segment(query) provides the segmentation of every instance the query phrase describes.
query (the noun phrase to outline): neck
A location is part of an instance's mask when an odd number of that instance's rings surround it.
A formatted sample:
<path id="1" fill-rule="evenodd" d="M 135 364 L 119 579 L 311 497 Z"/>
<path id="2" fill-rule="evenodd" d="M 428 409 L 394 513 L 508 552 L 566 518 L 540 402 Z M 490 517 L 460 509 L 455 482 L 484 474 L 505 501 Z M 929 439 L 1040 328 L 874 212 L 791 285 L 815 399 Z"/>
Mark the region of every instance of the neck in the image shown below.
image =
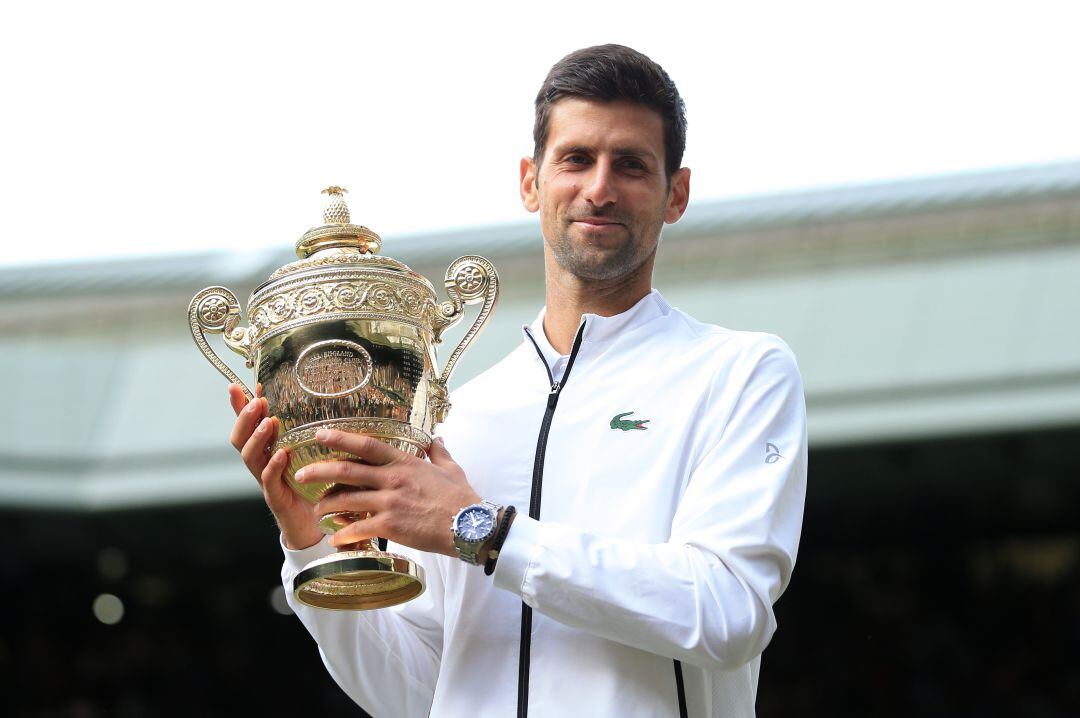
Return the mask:
<path id="1" fill-rule="evenodd" d="M 583 314 L 588 313 L 604 316 L 612 316 L 627 311 L 651 291 L 651 277 L 654 257 L 650 256 L 639 268 L 625 276 L 609 280 L 582 279 L 568 273 L 559 266 L 549 252 L 545 252 L 545 284 L 546 306 L 543 327 L 549 342 L 555 350 L 564 355 L 569 354 Z"/>

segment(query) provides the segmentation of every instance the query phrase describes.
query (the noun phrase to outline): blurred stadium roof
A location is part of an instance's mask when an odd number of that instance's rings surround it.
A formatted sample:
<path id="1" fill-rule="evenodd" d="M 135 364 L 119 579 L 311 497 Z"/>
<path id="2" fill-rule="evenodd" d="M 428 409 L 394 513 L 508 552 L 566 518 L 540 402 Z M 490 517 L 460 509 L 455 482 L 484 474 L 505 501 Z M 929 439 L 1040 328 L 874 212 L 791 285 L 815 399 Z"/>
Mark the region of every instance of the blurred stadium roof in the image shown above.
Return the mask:
<path id="1" fill-rule="evenodd" d="M 785 338 L 798 355 L 806 385 L 812 443 L 818 446 L 1080 424 L 1080 162 L 692 204 L 684 220 L 666 229 L 654 282 L 671 302 L 703 320 L 735 328 L 771 331 Z M 93 509 L 251 496 L 256 489 L 225 440 L 231 420 L 223 379 L 199 356 L 186 329 L 186 307 L 191 295 L 206 285 L 225 284 L 242 296 L 292 257 L 291 243 L 306 227 L 283 232 L 282 247 L 256 252 L 217 252 L 0 268 L 0 370 L 7 400 L 0 422 L 0 505 Z M 533 318 L 543 299 L 539 229 L 534 221 L 432 234 L 384 237 L 384 251 L 436 280 L 452 258 L 464 253 L 485 254 L 498 265 L 505 290 L 491 325 L 460 365 L 457 384 L 496 360 L 519 340 L 519 326 Z"/>
<path id="2" fill-rule="evenodd" d="M 765 196 L 693 202 L 681 222 L 665 228 L 665 241 L 674 242 L 721 236 L 752 230 L 758 231 L 864 219 L 930 214 L 942 209 L 951 210 L 1058 197 L 1075 197 L 1080 191 L 1080 161 L 995 171 L 819 189 Z M 235 253 L 228 251 L 137 257 L 89 262 L 51 262 L 35 265 L 0 268 L 0 299 L 80 292 L 92 293 L 188 287 L 209 280 L 254 283 L 268 276 L 274 269 L 295 258 L 290 250 L 276 247 L 259 252 Z M 493 257 L 538 254 L 538 229 L 535 219 L 520 222 L 422 234 L 384 237 L 384 250 L 411 265 L 442 261 L 454 253 L 471 252 Z M 300 237 L 302 230 L 282 236 L 284 241 Z"/>

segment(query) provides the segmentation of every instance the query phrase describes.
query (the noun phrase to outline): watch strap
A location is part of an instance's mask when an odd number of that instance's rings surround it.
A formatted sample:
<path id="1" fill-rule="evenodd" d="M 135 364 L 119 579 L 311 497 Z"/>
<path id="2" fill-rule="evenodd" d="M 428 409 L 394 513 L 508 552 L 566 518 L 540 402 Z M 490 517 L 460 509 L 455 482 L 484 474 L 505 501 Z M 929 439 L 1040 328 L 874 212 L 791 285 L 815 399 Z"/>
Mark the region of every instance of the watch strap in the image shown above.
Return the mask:
<path id="1" fill-rule="evenodd" d="M 501 520 L 492 545 L 488 552 L 487 559 L 484 566 L 485 575 L 492 575 L 495 569 L 498 557 L 509 531 L 510 525 L 516 513 L 516 508 L 512 505 L 506 507 L 502 520 Z"/>

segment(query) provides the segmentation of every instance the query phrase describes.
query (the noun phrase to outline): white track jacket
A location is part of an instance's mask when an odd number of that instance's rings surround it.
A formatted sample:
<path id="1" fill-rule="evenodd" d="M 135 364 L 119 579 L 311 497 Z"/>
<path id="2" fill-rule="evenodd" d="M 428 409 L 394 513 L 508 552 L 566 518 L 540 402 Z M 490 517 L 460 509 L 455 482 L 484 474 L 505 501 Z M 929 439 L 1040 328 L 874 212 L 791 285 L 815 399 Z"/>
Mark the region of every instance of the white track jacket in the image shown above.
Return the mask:
<path id="1" fill-rule="evenodd" d="M 424 554 L 391 544 L 391 549 L 415 557 L 426 569 L 427 589 L 418 599 L 390 609 L 341 613 L 304 607 L 291 599 L 291 580 L 307 562 L 332 551 L 326 542 L 302 551 L 286 551 L 282 578 L 293 609 L 318 643 L 324 661 L 337 683 L 374 717 L 499 718 L 517 715 L 522 600 L 533 609 L 527 714 L 533 718 L 629 718 L 679 715 L 674 659 L 680 660 L 689 717 L 753 717 L 761 653 L 777 628 L 772 607 L 790 580 L 798 546 L 804 505 L 807 457 L 804 402 L 799 372 L 789 347 L 773 335 L 728 330 L 692 320 L 653 291 L 627 312 L 611 317 L 584 315 L 580 345 L 551 417 L 543 466 L 539 520 L 528 517 L 538 441 L 552 389 L 549 358 L 558 357 L 544 336 L 541 314 L 516 351 L 454 393 L 449 420 L 440 428 L 446 445 L 482 498 L 519 509 L 492 577 L 454 558 Z"/>

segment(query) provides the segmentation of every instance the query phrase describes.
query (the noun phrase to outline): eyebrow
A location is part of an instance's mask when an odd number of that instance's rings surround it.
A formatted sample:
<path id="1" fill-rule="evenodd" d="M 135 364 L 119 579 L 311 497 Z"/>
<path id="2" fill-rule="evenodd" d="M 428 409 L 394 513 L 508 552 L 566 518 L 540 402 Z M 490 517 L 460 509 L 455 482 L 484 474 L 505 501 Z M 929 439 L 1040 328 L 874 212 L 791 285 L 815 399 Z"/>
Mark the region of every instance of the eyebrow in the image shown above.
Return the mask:
<path id="1" fill-rule="evenodd" d="M 646 150 L 639 148 L 627 146 L 628 147 L 616 147 L 614 150 L 614 154 L 618 156 L 631 156 L 643 158 L 649 158 L 654 157 L 652 153 Z"/>
<path id="2" fill-rule="evenodd" d="M 622 146 L 613 148 L 613 154 L 619 157 L 633 157 L 645 159 L 656 159 L 653 153 L 639 147 L 627 146 Z M 573 154 L 595 154 L 595 148 L 583 145 L 571 145 L 563 147 L 554 147 L 555 153 L 560 155 Z"/>

